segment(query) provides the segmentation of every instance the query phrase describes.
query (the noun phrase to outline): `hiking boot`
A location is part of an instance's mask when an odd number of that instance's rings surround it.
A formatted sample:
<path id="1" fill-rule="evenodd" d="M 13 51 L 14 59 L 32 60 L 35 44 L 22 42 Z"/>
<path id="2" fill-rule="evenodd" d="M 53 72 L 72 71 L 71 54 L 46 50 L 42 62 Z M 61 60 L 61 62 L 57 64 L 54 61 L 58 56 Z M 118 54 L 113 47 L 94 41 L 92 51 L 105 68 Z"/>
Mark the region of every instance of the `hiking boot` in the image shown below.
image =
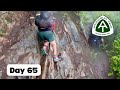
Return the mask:
<path id="1" fill-rule="evenodd" d="M 41 47 L 41 51 L 42 55 L 48 55 L 46 51 L 42 48 Z"/>
<path id="2" fill-rule="evenodd" d="M 54 62 L 57 62 L 61 60 L 58 56 L 54 56 L 53 58 Z"/>

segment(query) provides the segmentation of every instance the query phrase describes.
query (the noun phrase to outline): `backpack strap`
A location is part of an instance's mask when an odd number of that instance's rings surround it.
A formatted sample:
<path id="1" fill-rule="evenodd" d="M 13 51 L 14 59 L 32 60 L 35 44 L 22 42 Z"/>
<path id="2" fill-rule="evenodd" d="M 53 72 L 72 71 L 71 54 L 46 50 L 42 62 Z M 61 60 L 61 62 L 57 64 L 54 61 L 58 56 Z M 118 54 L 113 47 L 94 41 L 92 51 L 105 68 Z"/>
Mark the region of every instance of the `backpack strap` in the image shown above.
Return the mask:
<path id="1" fill-rule="evenodd" d="M 52 30 L 54 30 L 56 26 L 56 21 L 55 19 L 52 25 Z"/>

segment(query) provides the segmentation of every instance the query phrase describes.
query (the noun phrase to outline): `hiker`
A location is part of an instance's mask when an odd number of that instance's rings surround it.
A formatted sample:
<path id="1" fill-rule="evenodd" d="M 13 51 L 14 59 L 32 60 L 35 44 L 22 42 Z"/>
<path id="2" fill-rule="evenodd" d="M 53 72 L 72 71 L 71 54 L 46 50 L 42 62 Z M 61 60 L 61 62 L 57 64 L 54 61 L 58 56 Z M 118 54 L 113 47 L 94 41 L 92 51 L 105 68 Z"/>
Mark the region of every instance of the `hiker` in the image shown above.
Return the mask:
<path id="1" fill-rule="evenodd" d="M 103 44 L 104 44 L 104 40 L 103 37 L 94 35 L 94 34 L 91 33 L 89 34 L 88 43 L 90 47 L 95 49 L 98 50 L 100 49 L 100 45 Z"/>
<path id="2" fill-rule="evenodd" d="M 97 36 L 93 34 L 92 33 L 92 24 L 89 24 L 90 32 L 89 31 L 88 43 L 90 47 L 97 49 L 99 49 L 101 44 L 105 43 L 104 42 L 103 38 L 101 36 Z"/>
<path id="3" fill-rule="evenodd" d="M 97 58 L 100 54 L 100 51 L 99 53 L 100 49 L 100 45 L 104 43 L 103 38 L 101 36 L 97 36 L 93 34 L 90 32 L 89 36 L 88 41 L 90 48 L 90 55 L 93 60 L 96 60 Z"/>
<path id="4" fill-rule="evenodd" d="M 37 15 L 35 19 L 35 24 L 38 28 L 38 33 L 37 34 L 41 41 L 44 41 L 44 45 L 41 50 L 41 51 L 44 55 L 48 55 L 47 54 L 46 50 L 50 42 L 51 46 L 52 45 L 54 53 L 53 51 L 53 55 L 54 54 L 53 58 L 54 62 L 56 62 L 60 60 L 60 59 L 57 54 L 57 48 L 55 38 L 53 32 L 53 31 L 55 28 L 55 23 L 56 25 L 55 19 L 50 11 L 41 11 L 40 15 Z"/>

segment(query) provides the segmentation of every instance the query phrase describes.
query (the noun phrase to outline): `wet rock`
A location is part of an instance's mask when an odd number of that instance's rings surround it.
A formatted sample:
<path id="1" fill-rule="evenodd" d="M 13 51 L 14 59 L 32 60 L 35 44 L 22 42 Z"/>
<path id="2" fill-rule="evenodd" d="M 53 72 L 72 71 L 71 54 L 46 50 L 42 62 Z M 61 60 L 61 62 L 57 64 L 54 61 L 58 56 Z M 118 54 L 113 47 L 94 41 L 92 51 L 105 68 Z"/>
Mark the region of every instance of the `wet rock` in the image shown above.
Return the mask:
<path id="1" fill-rule="evenodd" d="M 0 71 L 0 79 L 2 79 L 2 71 Z"/>
<path id="2" fill-rule="evenodd" d="M 12 49 L 17 49 L 18 47 L 18 45 L 16 45 L 20 43 L 15 43 L 17 44 L 15 44 L 9 48 Z"/>
<path id="3" fill-rule="evenodd" d="M 64 35 L 62 39 L 60 41 L 60 47 L 64 48 L 68 43 L 66 41 L 67 39 L 65 35 Z"/>
<path id="4" fill-rule="evenodd" d="M 58 72 L 59 70 L 58 74 L 60 74 L 62 79 L 71 78 L 73 78 L 73 75 L 74 73 L 72 69 L 73 69 L 73 63 L 72 65 L 71 60 L 69 56 L 64 52 L 63 51 L 61 58 L 62 56 L 62 61 L 58 62 L 57 67 L 58 65 Z"/>
<path id="5" fill-rule="evenodd" d="M 2 16 L 2 15 L 7 13 L 9 11 L 0 11 L 0 16 Z"/>
<path id="6" fill-rule="evenodd" d="M 85 77 L 85 75 L 84 71 L 81 71 L 81 77 Z"/>
<path id="7" fill-rule="evenodd" d="M 2 52 L 2 46 L 0 46 L 0 52 Z"/>
<path id="8" fill-rule="evenodd" d="M 0 52 L 2 53 L 2 48 L 4 48 L 3 51 L 4 49 L 4 55 L 1 54 L 0 58 L 0 60 L 3 60 L 4 58 L 5 64 L 21 63 L 23 64 L 34 63 L 38 63 L 40 56 L 38 59 L 37 55 L 33 54 L 36 53 L 37 52 L 36 49 L 36 44 L 37 46 L 35 38 L 33 37 L 35 34 L 35 32 L 31 31 L 31 27 L 33 30 L 33 27 L 31 26 L 26 26 L 29 25 L 29 22 L 26 22 L 28 18 L 27 16 L 27 12 L 13 12 L 15 13 L 9 12 L 9 16 L 8 15 L 8 13 L 6 12 L 0 12 L 1 15 L 2 13 L 2 16 L 1 17 L 5 23 L 2 22 L 2 26 L 0 27 L 6 26 L 3 24 L 7 24 L 7 28 L 5 29 L 7 29 L 8 37 L 6 37 L 6 41 L 7 40 L 10 42 L 6 42 L 4 39 L 3 45 L 4 43 L 4 47 L 1 44 L 0 48 Z M 8 78 L 15 79 L 15 77 L 5 77 Z M 9 20 L 13 20 L 13 22 L 9 23 L 8 23 Z M 33 52 L 35 53 L 32 54 L 32 52 Z M 11 18 L 8 18 L 10 17 L 11 15 Z M 3 41 L 2 39 L 1 42 Z M 7 19 L 8 21 L 6 21 Z M 4 13 L 4 16 L 3 14 Z"/>
<path id="9" fill-rule="evenodd" d="M 16 50 L 18 55 L 21 55 L 25 53 L 24 48 L 23 48 Z"/>
<path id="10" fill-rule="evenodd" d="M 65 22 L 65 24 L 69 34 L 68 34 L 71 40 L 71 41 L 70 45 L 71 43 L 73 47 L 75 52 L 81 53 L 80 46 L 81 48 L 81 41 L 78 30 L 75 25 L 71 20 L 67 20 L 69 21 Z M 67 37 L 67 39 L 68 39 L 68 38 Z"/>
<path id="11" fill-rule="evenodd" d="M 2 55 L 0 58 L 0 60 L 4 59 L 5 57 L 5 55 Z"/>

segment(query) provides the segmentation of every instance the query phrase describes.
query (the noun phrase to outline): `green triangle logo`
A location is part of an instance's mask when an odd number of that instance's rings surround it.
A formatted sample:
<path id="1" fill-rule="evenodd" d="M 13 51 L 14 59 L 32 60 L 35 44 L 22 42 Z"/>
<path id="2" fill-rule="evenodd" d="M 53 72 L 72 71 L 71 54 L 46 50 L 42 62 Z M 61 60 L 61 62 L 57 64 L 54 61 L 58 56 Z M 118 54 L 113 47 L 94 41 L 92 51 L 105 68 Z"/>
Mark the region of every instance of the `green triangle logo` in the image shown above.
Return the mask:
<path id="1" fill-rule="evenodd" d="M 104 16 L 100 16 L 94 23 L 92 29 L 92 34 L 99 36 L 107 36 L 113 34 L 113 27 L 111 22 L 108 18 Z"/>
<path id="2" fill-rule="evenodd" d="M 99 32 L 103 33 L 111 31 L 110 30 L 109 24 L 104 20 L 100 20 L 102 21 L 99 21 L 96 27 L 96 31 Z"/>

